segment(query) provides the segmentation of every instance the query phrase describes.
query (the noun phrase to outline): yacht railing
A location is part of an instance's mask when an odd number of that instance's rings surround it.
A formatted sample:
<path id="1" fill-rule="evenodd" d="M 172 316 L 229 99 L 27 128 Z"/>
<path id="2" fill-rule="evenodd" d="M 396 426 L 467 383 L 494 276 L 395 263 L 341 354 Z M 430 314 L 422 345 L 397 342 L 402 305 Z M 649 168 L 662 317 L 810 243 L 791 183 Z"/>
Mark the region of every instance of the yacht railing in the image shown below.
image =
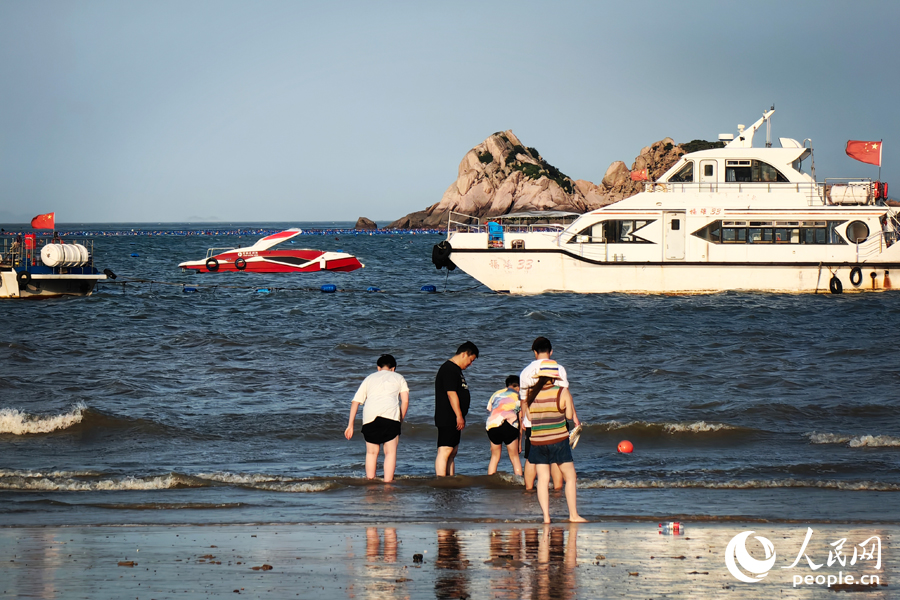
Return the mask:
<path id="1" fill-rule="evenodd" d="M 873 204 L 877 199 L 875 181 L 865 178 L 830 178 L 822 182 L 691 182 L 684 183 L 674 182 L 645 182 L 644 191 L 654 193 L 720 193 L 734 192 L 779 193 L 789 192 L 802 193 L 807 197 L 808 205 L 854 205 Z"/>
<path id="2" fill-rule="evenodd" d="M 482 232 L 483 229 L 480 218 L 452 211 L 448 213 L 448 233 L 452 232 L 475 233 Z"/>
<path id="3" fill-rule="evenodd" d="M 561 232 L 565 230 L 569 224 L 560 223 L 540 222 L 521 223 L 511 222 L 507 219 L 515 219 L 515 215 L 505 215 L 501 217 L 482 219 L 473 216 L 451 211 L 448 216 L 448 232 L 475 233 L 483 233 L 488 232 L 487 223 L 491 221 L 499 223 L 504 233 L 521 233 L 554 231 Z M 535 219 L 542 220 L 538 216 L 521 217 L 525 220 Z"/>
<path id="4" fill-rule="evenodd" d="M 53 243 L 80 244 L 88 249 L 88 260 L 84 267 L 93 267 L 93 259 L 94 255 L 93 240 L 85 239 L 77 239 L 54 240 L 50 238 L 33 238 L 33 246 L 25 236 L 18 237 L 9 236 L 0 238 L 0 267 L 9 268 L 26 268 L 36 266 L 44 266 L 41 257 L 41 248 L 47 244 Z"/>
<path id="5" fill-rule="evenodd" d="M 691 183 L 655 182 L 646 182 L 645 187 L 645 192 L 680 193 L 723 193 L 732 192 L 781 193 L 787 192 L 802 193 L 807 197 L 808 205 L 825 205 L 824 185 L 813 182 L 804 183 L 796 182 L 713 182 Z"/>

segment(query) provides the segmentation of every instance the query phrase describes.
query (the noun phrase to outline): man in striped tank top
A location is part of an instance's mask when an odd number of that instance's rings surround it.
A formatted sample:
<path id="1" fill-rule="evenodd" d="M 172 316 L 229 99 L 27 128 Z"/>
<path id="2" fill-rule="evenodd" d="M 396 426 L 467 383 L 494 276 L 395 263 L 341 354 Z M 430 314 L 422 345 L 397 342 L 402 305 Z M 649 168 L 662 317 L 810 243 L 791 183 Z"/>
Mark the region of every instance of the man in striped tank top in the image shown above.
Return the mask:
<path id="1" fill-rule="evenodd" d="M 560 367 L 556 361 L 547 359 L 542 360 L 536 373 L 536 382 L 529 390 L 523 410 L 531 422 L 531 447 L 529 460 L 535 467 L 537 474 L 537 496 L 543 515 L 543 523 L 550 523 L 549 504 L 550 465 L 558 464 L 565 481 L 565 492 L 570 522 L 587 522 L 577 513 L 576 498 L 576 476 L 566 421 L 574 416 L 572 397 L 567 388 L 560 387 L 557 383 L 560 378 Z"/>

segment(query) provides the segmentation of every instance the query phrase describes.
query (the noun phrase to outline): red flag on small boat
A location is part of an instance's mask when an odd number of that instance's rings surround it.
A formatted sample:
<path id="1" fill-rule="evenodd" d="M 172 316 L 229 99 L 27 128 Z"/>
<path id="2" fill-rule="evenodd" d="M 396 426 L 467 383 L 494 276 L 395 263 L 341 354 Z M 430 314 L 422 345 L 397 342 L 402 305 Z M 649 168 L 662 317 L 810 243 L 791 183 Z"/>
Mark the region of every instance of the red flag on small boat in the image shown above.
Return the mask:
<path id="1" fill-rule="evenodd" d="M 31 219 L 31 227 L 35 229 L 55 229 L 55 212 L 39 215 Z"/>
<path id="2" fill-rule="evenodd" d="M 882 141 L 863 141 L 851 140 L 847 142 L 846 151 L 847 155 L 856 160 L 881 167 L 882 151 Z"/>
<path id="3" fill-rule="evenodd" d="M 632 171 L 630 175 L 632 181 L 649 181 L 649 173 L 647 168 L 639 170 Z"/>

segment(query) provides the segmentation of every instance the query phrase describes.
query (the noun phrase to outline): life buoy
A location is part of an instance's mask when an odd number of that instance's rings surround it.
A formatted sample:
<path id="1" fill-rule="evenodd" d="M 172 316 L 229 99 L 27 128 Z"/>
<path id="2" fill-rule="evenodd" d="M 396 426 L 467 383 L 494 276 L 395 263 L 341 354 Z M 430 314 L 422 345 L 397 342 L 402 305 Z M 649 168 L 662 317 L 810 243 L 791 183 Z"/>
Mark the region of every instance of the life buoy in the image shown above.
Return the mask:
<path id="1" fill-rule="evenodd" d="M 236 259 L 235 259 L 234 263 L 235 269 L 243 271 L 246 267 L 246 260 L 240 257 Z"/>
<path id="2" fill-rule="evenodd" d="M 30 283 L 32 278 L 30 273 L 27 271 L 20 271 L 16 277 L 18 282 L 20 286 L 25 286 Z"/>
<path id="3" fill-rule="evenodd" d="M 829 287 L 831 294 L 842 294 L 843 288 L 841 282 L 834 274 L 830 280 Z"/>
<path id="4" fill-rule="evenodd" d="M 860 286 L 862 279 L 862 275 L 861 268 L 857 267 L 853 267 L 850 272 L 850 282 L 855 286 Z"/>
<path id="5" fill-rule="evenodd" d="M 213 272 L 219 270 L 219 261 L 215 258 L 209 258 L 206 262 L 206 267 L 208 271 Z"/>

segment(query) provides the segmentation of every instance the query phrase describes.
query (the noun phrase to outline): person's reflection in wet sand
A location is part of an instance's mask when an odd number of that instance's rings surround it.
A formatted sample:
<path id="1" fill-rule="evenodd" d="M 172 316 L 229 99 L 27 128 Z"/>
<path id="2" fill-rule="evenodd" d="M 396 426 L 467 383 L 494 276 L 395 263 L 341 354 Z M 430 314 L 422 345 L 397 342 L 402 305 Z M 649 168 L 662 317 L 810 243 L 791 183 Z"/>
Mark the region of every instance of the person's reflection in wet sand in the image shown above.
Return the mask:
<path id="1" fill-rule="evenodd" d="M 570 525 L 568 532 L 568 542 L 565 538 L 565 528 L 545 526 L 541 530 L 536 562 L 534 562 L 534 581 L 532 587 L 532 598 L 543 600 L 553 598 L 573 598 L 576 585 L 574 580 L 577 563 L 577 525 Z"/>
<path id="2" fill-rule="evenodd" d="M 522 531 L 518 529 L 511 529 L 507 530 L 493 530 L 490 534 L 489 553 L 490 559 L 485 563 L 492 566 L 496 572 L 492 574 L 490 580 L 491 598 L 507 599 L 516 599 L 524 597 L 523 574 L 520 570 L 526 565 L 523 561 Z"/>
<path id="3" fill-rule="evenodd" d="M 469 561 L 465 559 L 456 530 L 446 529 L 439 529 L 437 533 L 438 547 L 434 566 L 437 571 L 435 575 L 435 597 L 441 599 L 450 599 L 467 598 L 471 595 L 469 589 L 469 577 L 466 571 Z"/>
<path id="4" fill-rule="evenodd" d="M 396 529 L 391 527 L 385 528 L 383 532 L 384 543 L 382 548 L 381 537 L 376 527 L 366 527 L 366 547 L 367 569 L 374 580 L 365 586 L 367 599 L 380 600 L 390 598 L 408 598 L 408 592 L 405 588 L 405 582 L 396 567 L 378 563 L 384 563 L 393 564 L 397 562 L 398 548 L 399 544 Z M 394 581 L 403 585 L 389 584 L 381 581 L 387 573 L 398 578 Z"/>

